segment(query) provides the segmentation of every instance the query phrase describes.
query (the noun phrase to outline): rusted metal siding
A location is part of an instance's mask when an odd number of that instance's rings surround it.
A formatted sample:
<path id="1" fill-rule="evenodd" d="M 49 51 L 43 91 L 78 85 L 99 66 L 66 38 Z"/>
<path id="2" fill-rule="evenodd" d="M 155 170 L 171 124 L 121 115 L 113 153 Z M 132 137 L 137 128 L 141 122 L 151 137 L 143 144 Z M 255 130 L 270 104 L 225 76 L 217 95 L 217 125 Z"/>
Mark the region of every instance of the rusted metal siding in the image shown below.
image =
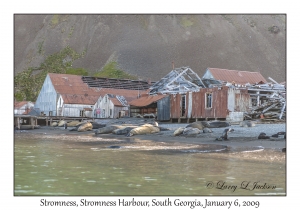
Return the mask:
<path id="1" fill-rule="evenodd" d="M 180 118 L 181 116 L 181 94 L 172 94 L 174 95 L 170 95 L 170 102 L 171 114 L 171 118 Z"/>
<path id="2" fill-rule="evenodd" d="M 170 120 L 170 97 L 165 97 L 161 99 L 162 100 L 157 101 L 157 120 L 162 121 Z"/>
<path id="3" fill-rule="evenodd" d="M 228 101 L 228 87 L 216 88 L 203 88 L 198 92 L 194 92 L 186 94 L 186 109 L 185 114 L 181 117 L 181 105 L 182 95 L 178 94 L 170 96 L 171 114 L 170 113 L 172 119 L 179 118 L 226 118 L 228 113 L 227 109 Z M 206 93 L 212 93 L 212 108 L 206 108 Z"/>
<path id="4" fill-rule="evenodd" d="M 218 88 L 203 88 L 198 92 L 194 92 L 192 95 L 193 98 L 192 103 L 193 110 L 192 111 L 192 118 L 226 118 L 227 114 L 227 87 L 223 87 L 219 91 Z M 206 108 L 206 93 L 211 93 L 212 95 L 212 107 L 210 108 Z"/>

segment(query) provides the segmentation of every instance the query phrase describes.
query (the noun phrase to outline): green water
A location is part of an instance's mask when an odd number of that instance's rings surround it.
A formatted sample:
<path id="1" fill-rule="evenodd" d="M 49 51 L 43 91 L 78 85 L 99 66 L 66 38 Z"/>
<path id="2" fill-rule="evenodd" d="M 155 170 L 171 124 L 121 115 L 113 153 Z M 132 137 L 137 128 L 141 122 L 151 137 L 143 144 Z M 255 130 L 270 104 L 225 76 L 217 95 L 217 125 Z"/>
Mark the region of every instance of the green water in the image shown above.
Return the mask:
<path id="1" fill-rule="evenodd" d="M 246 152 L 216 152 L 212 153 L 199 150 L 197 145 L 189 145 L 185 144 L 156 142 L 141 140 L 135 140 L 103 139 L 99 137 L 89 136 L 48 135 L 19 133 L 14 136 L 14 195 L 85 195 L 89 196 L 96 195 L 107 195 L 111 196 L 118 195 L 187 195 L 191 196 L 204 195 L 285 195 L 286 189 L 285 153 L 279 151 L 265 150 Z M 275 186 L 274 189 L 252 189 L 256 182 L 261 186 Z M 112 145 L 118 145 L 122 148 L 107 148 Z M 248 183 L 247 189 L 240 189 L 242 182 L 244 187 Z"/>

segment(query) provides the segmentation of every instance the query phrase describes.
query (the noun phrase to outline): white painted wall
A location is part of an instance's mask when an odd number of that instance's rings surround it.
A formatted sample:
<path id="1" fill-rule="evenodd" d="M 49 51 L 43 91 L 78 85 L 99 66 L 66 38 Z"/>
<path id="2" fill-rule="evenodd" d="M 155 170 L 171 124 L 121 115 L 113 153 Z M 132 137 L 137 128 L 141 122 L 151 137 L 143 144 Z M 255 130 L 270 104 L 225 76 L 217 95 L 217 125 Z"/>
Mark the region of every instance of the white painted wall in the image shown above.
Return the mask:
<path id="1" fill-rule="evenodd" d="M 236 111 L 234 110 L 235 106 L 235 90 L 233 88 L 229 88 L 228 91 L 228 110 L 232 112 Z"/>
<path id="2" fill-rule="evenodd" d="M 101 109 L 100 118 L 113 118 L 114 110 L 114 105 L 109 99 L 108 95 L 105 95 L 102 99 L 99 105 L 100 105 L 100 111 Z"/>
<path id="3" fill-rule="evenodd" d="M 57 107 L 57 94 L 52 83 L 50 78 L 49 75 L 47 75 L 43 85 L 36 101 L 34 108 L 37 108 L 42 112 L 48 116 L 49 116 L 49 111 L 52 111 L 52 116 L 56 115 Z"/>
<path id="4" fill-rule="evenodd" d="M 91 108 L 92 110 L 94 109 L 94 105 L 78 104 L 63 104 L 63 116 L 78 117 L 80 117 L 80 111 L 84 109 L 85 108 Z M 93 117 L 92 113 L 94 112 L 92 111 L 84 111 L 85 115 L 82 117 Z"/>

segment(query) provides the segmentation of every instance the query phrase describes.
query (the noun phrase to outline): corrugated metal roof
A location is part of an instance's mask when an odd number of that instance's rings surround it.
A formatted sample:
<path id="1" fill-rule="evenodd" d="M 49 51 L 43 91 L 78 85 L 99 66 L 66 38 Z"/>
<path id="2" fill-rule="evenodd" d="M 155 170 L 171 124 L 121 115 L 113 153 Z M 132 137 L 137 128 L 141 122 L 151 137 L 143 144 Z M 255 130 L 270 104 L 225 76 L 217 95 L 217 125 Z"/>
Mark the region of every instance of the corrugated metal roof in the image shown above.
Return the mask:
<path id="1" fill-rule="evenodd" d="M 48 73 L 49 76 L 56 91 L 61 94 L 69 94 L 74 95 L 72 94 L 81 95 L 87 94 L 90 95 L 98 96 L 100 95 L 97 90 L 97 88 L 91 88 L 81 80 L 81 76 L 75 75 L 66 74 L 62 74 Z"/>
<path id="2" fill-rule="evenodd" d="M 143 96 L 137 99 L 130 102 L 128 103 L 133 106 L 142 107 L 147 106 L 153 103 L 158 101 L 163 98 L 169 96 L 167 95 L 153 95 L 149 96 Z"/>
<path id="3" fill-rule="evenodd" d="M 94 87 L 90 87 L 82 81 L 81 76 L 75 75 L 50 73 L 48 74 L 57 93 L 61 94 L 65 103 L 68 104 L 95 104 L 99 97 L 108 94 L 123 96 L 128 102 L 137 99 L 138 95 L 147 93 L 149 91 L 130 90 L 122 89 L 100 88 Z"/>
<path id="4" fill-rule="evenodd" d="M 253 84 L 263 81 L 261 82 L 267 83 L 266 79 L 258 72 L 240 71 L 236 70 L 232 70 L 215 68 L 207 68 L 216 80 L 226 81 L 231 83 L 234 82 L 237 84 L 246 84 L 248 83 Z"/>

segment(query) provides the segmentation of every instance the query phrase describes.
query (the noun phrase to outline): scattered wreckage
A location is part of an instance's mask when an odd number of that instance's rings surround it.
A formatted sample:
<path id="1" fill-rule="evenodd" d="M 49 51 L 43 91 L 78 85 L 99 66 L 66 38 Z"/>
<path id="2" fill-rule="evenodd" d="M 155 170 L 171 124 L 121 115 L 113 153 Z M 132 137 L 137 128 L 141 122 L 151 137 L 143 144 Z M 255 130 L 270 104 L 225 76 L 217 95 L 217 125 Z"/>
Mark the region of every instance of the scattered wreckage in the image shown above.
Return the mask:
<path id="1" fill-rule="evenodd" d="M 259 118 L 263 121 L 269 121 L 276 122 L 286 118 L 286 88 L 285 84 L 280 84 L 278 83 L 270 77 L 269 78 L 273 83 L 263 84 L 259 84 L 248 87 L 248 91 L 250 95 L 254 100 L 253 101 L 251 110 L 247 113 L 245 113 L 245 119 L 255 119 Z"/>

